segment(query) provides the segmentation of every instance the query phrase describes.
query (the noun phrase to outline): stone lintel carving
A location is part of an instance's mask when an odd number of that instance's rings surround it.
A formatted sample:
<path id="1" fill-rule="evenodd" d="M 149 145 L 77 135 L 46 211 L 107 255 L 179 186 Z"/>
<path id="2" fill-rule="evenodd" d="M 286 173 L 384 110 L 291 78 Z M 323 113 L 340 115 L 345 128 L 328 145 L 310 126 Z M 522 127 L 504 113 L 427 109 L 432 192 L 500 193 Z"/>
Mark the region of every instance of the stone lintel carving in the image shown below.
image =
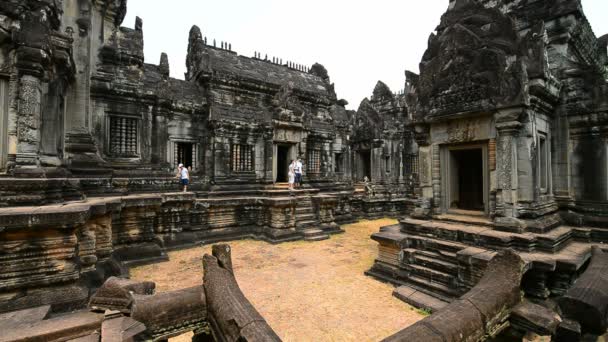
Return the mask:
<path id="1" fill-rule="evenodd" d="M 113 23 L 117 27 L 121 25 L 126 15 L 127 9 L 127 0 L 93 0 L 98 9 L 100 9 L 105 18 Z"/>

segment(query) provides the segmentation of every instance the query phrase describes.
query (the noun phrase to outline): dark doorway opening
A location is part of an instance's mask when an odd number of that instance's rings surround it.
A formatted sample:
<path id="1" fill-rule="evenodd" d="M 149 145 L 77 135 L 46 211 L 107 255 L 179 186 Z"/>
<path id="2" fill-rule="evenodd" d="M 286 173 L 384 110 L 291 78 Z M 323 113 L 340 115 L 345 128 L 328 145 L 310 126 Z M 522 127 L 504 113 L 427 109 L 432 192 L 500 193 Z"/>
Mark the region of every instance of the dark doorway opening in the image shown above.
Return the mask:
<path id="1" fill-rule="evenodd" d="M 455 191 L 450 207 L 465 210 L 484 211 L 483 166 L 483 162 L 482 149 L 468 149 L 466 150 L 455 150 L 451 151 L 454 175 L 457 176 L 452 178 L 452 187 Z"/>
<path id="2" fill-rule="evenodd" d="M 360 180 L 363 181 L 365 176 L 366 177 L 371 181 L 372 177 L 371 172 L 371 151 L 369 150 L 361 150 L 358 152 L 359 154 L 361 168 L 359 176 Z"/>
<path id="3" fill-rule="evenodd" d="M 176 143 L 177 147 L 177 154 L 176 159 L 178 163 L 182 163 L 187 168 L 194 168 L 193 161 L 193 144 L 191 143 L 185 143 L 179 142 L 181 143 Z"/>
<path id="4" fill-rule="evenodd" d="M 279 183 L 288 182 L 288 172 L 290 160 L 289 159 L 289 146 L 283 145 L 277 145 L 277 175 L 276 182 Z"/>

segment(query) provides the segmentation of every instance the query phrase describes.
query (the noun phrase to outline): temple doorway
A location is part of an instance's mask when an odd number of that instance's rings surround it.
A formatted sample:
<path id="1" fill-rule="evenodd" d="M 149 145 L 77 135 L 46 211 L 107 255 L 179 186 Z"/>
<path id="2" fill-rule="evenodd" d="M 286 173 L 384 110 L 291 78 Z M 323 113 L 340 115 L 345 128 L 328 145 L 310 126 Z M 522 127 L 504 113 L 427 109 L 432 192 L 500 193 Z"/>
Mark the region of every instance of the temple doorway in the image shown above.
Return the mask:
<path id="1" fill-rule="evenodd" d="M 288 174 L 289 162 L 288 157 L 289 151 L 289 147 L 284 145 L 277 145 L 277 175 L 276 182 L 288 182 Z"/>
<path id="2" fill-rule="evenodd" d="M 274 173 L 275 176 L 274 179 L 276 183 L 284 183 L 288 182 L 288 177 L 289 165 L 292 159 L 295 159 L 294 150 L 294 144 L 275 144 Z"/>
<path id="3" fill-rule="evenodd" d="M 480 145 L 476 146 L 455 146 L 445 148 L 442 159 L 443 177 L 444 211 L 461 212 L 475 212 L 484 213 L 488 211 L 487 202 L 488 190 L 487 159 L 485 156 L 487 149 L 485 146 Z"/>
<path id="4" fill-rule="evenodd" d="M 194 149 L 192 143 L 178 142 L 176 145 L 176 159 L 178 163 L 183 163 L 186 168 L 190 167 L 194 168 L 193 161 L 193 153 Z"/>
<path id="5" fill-rule="evenodd" d="M 357 177 L 359 181 L 363 181 L 365 176 L 370 180 L 372 179 L 371 156 L 371 150 L 359 150 L 357 153 L 358 160 L 358 164 L 357 173 L 358 173 Z"/>

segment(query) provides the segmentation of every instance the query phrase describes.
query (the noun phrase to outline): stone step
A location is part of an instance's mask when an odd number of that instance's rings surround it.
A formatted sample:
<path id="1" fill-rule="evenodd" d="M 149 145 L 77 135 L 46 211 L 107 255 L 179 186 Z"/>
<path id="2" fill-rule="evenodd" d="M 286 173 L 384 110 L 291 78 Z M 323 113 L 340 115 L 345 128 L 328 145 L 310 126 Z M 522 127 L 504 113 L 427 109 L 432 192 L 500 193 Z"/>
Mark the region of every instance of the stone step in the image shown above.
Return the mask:
<path id="1" fill-rule="evenodd" d="M 309 229 L 304 231 L 301 233 L 305 236 L 311 236 L 325 233 L 320 229 Z"/>
<path id="2" fill-rule="evenodd" d="M 469 225 L 476 225 L 489 227 L 493 227 L 494 225 L 493 221 L 484 216 L 478 215 L 446 214 L 438 215 L 433 218 L 440 221 L 444 221 L 464 224 Z"/>
<path id="3" fill-rule="evenodd" d="M 548 232 L 543 234 L 533 234 L 537 240 L 537 250 L 546 251 L 556 252 L 560 250 L 565 246 L 567 242 L 574 238 L 574 233 L 572 228 L 563 226 L 561 227 L 555 228 Z"/>
<path id="4" fill-rule="evenodd" d="M 318 241 L 322 240 L 329 239 L 329 235 L 324 232 L 323 230 L 317 229 L 307 229 L 302 232 L 302 234 L 304 238 L 304 240 L 309 241 Z"/>
<path id="5" fill-rule="evenodd" d="M 416 236 L 410 235 L 406 237 L 408 244 L 411 248 L 415 248 L 420 250 L 424 250 L 436 253 L 440 255 L 448 260 L 456 260 L 456 253 L 468 247 L 470 247 L 465 244 L 451 241 L 447 241 L 430 237 L 422 236 Z"/>
<path id="6" fill-rule="evenodd" d="M 309 227 L 314 226 L 318 226 L 318 221 L 316 220 L 305 220 L 301 221 L 296 221 L 296 229 L 303 230 L 301 229 Z"/>
<path id="7" fill-rule="evenodd" d="M 568 227 L 564 227 L 556 228 L 544 234 L 530 233 L 519 233 L 499 231 L 484 226 L 472 225 L 466 225 L 442 221 L 425 221 L 406 218 L 401 221 L 401 231 L 409 235 L 414 235 L 434 238 L 461 243 L 471 246 L 481 246 L 495 249 L 504 248 L 514 248 L 518 250 L 527 252 L 542 251 L 554 253 L 565 247 L 572 238 L 572 229 Z"/>
<path id="8" fill-rule="evenodd" d="M 408 260 L 410 264 L 414 264 L 419 265 L 437 270 L 454 276 L 458 276 L 458 266 L 455 259 L 451 259 L 455 262 L 453 262 L 442 260 L 440 255 L 436 253 L 425 251 L 421 251 L 414 249 L 403 249 L 404 257 L 404 262 Z"/>
<path id="9" fill-rule="evenodd" d="M 448 251 L 448 255 L 440 253 L 441 252 L 436 252 L 429 250 L 416 250 L 416 254 L 420 256 L 421 256 L 446 263 L 455 267 L 459 266 L 457 264 L 456 253 L 449 253 Z"/>
<path id="10" fill-rule="evenodd" d="M 307 221 L 313 221 L 316 219 L 316 215 L 313 213 L 310 213 L 306 214 L 296 214 L 296 222 Z"/>
<path id="11" fill-rule="evenodd" d="M 418 290 L 410 286 L 403 285 L 396 288 L 393 292 L 393 296 L 405 302 L 410 305 L 420 309 L 432 312 L 435 312 L 448 305 L 449 303 L 445 301 L 432 296 Z"/>
<path id="12" fill-rule="evenodd" d="M 434 282 L 426 278 L 414 275 L 411 275 L 404 280 L 409 286 L 414 288 L 427 294 L 440 299 L 448 302 L 455 298 L 459 298 L 461 294 L 454 288 L 438 282 Z"/>
<path id="13" fill-rule="evenodd" d="M 589 242 L 601 242 L 608 241 L 608 229 L 604 228 L 592 227 L 567 227 L 573 229 L 573 235 L 577 240 Z"/>
<path id="14" fill-rule="evenodd" d="M 322 235 L 310 237 L 305 237 L 304 240 L 307 241 L 319 241 L 326 240 L 330 238 L 329 235 L 325 234 L 326 235 Z"/>
<path id="15" fill-rule="evenodd" d="M 448 287 L 457 288 L 457 281 L 456 276 L 446 273 L 439 271 L 435 269 L 415 264 L 401 264 L 399 268 L 406 270 L 412 274 L 428 280 L 432 282 L 437 282 L 442 284 Z"/>

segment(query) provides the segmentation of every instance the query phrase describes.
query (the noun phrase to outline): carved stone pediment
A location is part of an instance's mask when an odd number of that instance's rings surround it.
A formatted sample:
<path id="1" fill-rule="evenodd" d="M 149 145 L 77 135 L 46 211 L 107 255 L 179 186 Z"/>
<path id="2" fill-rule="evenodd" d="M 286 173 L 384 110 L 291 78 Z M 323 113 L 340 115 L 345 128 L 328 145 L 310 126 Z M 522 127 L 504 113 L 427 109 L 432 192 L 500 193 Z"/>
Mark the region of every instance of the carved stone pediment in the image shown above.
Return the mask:
<path id="1" fill-rule="evenodd" d="M 520 57 L 519 46 L 520 42 L 513 20 L 509 17 L 496 9 L 488 9 L 475 1 L 461 0 L 444 15 L 436 34 L 431 35 L 428 48 L 424 55 L 420 65 L 421 73 L 417 82 L 418 107 L 416 112 L 434 116 L 465 112 L 482 111 L 498 106 L 514 105 L 522 101 L 526 76 Z"/>

